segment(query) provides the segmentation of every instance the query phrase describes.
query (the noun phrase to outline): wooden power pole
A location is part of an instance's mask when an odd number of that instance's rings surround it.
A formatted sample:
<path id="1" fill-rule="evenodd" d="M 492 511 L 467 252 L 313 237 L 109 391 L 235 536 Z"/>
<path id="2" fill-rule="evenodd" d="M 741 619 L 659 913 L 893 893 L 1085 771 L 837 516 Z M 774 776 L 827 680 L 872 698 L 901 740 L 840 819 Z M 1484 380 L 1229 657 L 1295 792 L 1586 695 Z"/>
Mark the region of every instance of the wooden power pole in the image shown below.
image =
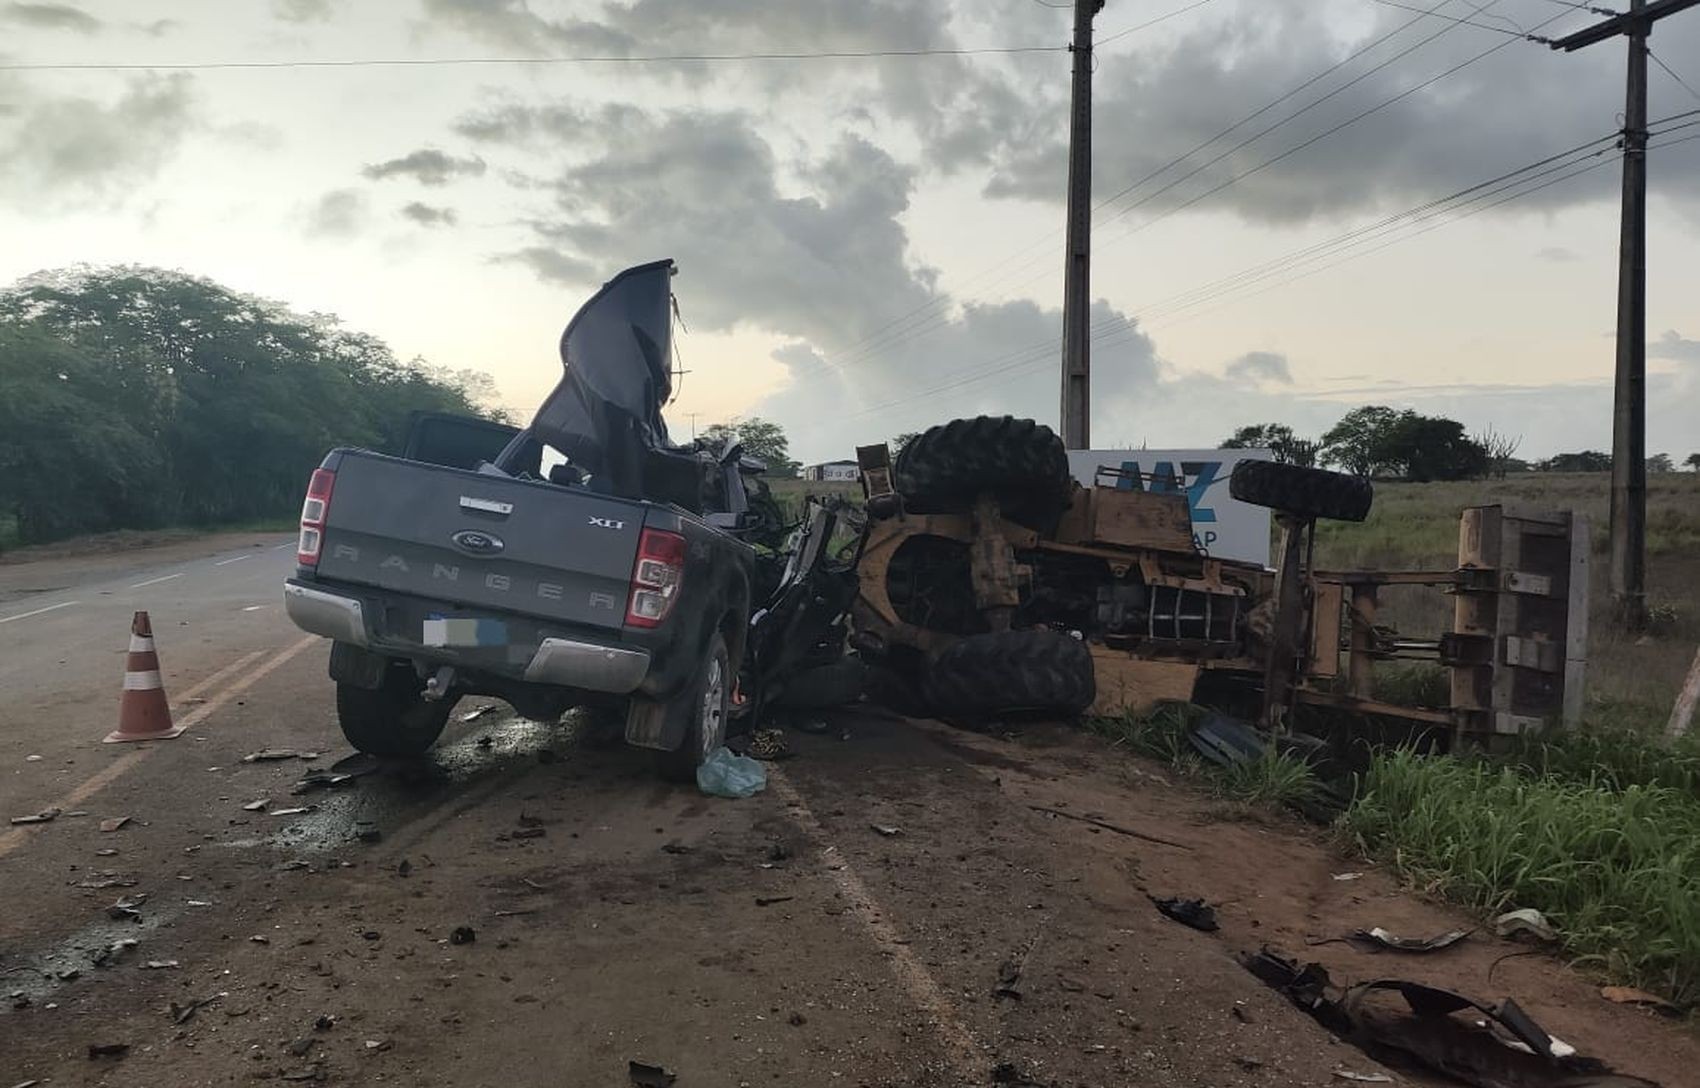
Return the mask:
<path id="1" fill-rule="evenodd" d="M 1093 17 L 1103 8 L 1104 0 L 1074 0 L 1073 71 L 1067 206 L 1067 227 L 1061 403 L 1061 437 L 1067 449 L 1084 449 L 1090 446 L 1090 369 L 1089 350 L 1091 171 L 1091 86 Z"/>
<path id="2" fill-rule="evenodd" d="M 1631 0 L 1630 10 L 1551 43 L 1553 48 L 1569 52 L 1623 35 L 1628 39 L 1627 97 L 1624 115 L 1622 196 L 1610 517 L 1610 591 L 1626 625 L 1636 630 L 1646 623 L 1645 578 L 1646 479 L 1645 405 L 1646 295 L 1647 72 L 1648 38 L 1655 21 L 1700 3 L 1696 0 Z"/>

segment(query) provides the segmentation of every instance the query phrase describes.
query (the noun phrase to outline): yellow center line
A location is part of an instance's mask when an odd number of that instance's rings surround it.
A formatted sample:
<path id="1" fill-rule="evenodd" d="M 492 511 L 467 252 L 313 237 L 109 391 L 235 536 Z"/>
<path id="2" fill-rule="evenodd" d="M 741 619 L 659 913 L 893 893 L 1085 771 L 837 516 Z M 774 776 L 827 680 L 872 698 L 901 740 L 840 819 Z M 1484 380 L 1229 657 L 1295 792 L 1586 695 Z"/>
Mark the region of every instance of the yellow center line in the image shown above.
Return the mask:
<path id="1" fill-rule="evenodd" d="M 321 641 L 318 636 L 307 636 L 220 690 L 210 698 L 175 720 L 186 730 L 199 724 L 243 692 L 312 645 Z M 48 806 L 65 810 L 72 809 L 132 769 L 158 749 L 156 744 L 127 751 Z M 185 691 L 180 700 L 187 700 L 235 675 L 264 655 L 266 651 L 257 651 L 239 659 Z M 48 825 L 25 825 L 0 833 L 0 858 L 11 853 L 28 840 L 30 833 Z"/>

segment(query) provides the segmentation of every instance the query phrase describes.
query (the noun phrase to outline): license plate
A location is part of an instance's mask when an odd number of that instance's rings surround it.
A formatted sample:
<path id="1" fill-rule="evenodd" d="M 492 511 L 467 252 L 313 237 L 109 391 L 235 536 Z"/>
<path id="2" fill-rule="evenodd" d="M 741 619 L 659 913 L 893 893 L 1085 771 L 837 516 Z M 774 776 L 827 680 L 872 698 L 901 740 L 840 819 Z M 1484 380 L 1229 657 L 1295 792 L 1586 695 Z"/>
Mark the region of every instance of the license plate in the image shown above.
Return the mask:
<path id="1" fill-rule="evenodd" d="M 498 620 L 475 617 L 449 617 L 433 616 L 423 620 L 422 645 L 436 647 L 465 647 L 498 646 L 507 644 L 506 624 Z"/>

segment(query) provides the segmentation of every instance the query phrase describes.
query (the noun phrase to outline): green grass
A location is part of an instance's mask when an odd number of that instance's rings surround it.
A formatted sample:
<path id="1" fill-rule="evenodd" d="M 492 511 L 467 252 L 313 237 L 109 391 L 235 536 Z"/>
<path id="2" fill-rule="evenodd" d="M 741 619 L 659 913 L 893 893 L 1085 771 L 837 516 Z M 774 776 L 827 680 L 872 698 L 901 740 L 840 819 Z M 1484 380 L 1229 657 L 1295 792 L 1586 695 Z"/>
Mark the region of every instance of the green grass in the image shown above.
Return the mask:
<path id="1" fill-rule="evenodd" d="M 1376 757 L 1341 825 L 1363 851 L 1433 892 L 1488 913 L 1530 907 L 1543 911 L 1561 932 L 1563 948 L 1581 965 L 1595 968 L 1608 977 L 1653 990 L 1682 1005 L 1700 1001 L 1700 801 L 1692 790 L 1638 783 L 1625 786 L 1577 777 L 1591 753 L 1609 767 L 1623 754 L 1606 741 L 1592 749 L 1582 746 L 1565 751 L 1551 774 L 1537 768 L 1447 757 L 1422 757 L 1404 749 Z"/>
<path id="2" fill-rule="evenodd" d="M 1300 758 L 1270 749 L 1259 758 L 1225 768 L 1202 760 L 1187 737 L 1206 712 L 1200 707 L 1176 703 L 1160 705 L 1149 713 L 1087 719 L 1087 728 L 1116 746 L 1169 764 L 1199 782 L 1219 798 L 1250 805 L 1298 807 L 1316 798 L 1321 790 L 1312 768 Z"/>

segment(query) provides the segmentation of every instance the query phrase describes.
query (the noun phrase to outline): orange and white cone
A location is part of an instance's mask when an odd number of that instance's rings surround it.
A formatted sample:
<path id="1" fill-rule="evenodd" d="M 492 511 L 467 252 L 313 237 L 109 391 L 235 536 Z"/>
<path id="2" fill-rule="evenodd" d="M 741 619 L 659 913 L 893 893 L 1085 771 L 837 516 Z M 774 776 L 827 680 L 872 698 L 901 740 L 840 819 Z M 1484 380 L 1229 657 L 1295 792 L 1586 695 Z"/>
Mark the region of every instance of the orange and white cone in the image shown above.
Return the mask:
<path id="1" fill-rule="evenodd" d="M 162 681 L 148 613 L 139 611 L 134 614 L 120 705 L 118 729 L 103 738 L 106 743 L 141 741 L 175 738 L 184 730 L 174 726 Z"/>

